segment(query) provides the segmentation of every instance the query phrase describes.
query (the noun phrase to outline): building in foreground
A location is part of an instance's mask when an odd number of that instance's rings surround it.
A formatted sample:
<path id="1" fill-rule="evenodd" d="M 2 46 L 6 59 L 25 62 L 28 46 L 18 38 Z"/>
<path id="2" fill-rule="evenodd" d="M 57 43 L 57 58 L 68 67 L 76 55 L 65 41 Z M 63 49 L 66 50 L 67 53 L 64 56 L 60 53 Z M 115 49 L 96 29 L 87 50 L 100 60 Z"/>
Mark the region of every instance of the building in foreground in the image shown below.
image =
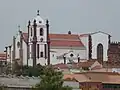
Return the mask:
<path id="1" fill-rule="evenodd" d="M 79 86 L 81 90 L 119 90 L 120 88 L 120 82 L 119 84 L 120 80 L 120 74 L 116 73 L 108 72 L 85 72 L 83 73 L 69 74 L 64 75 L 64 79 L 67 81 L 71 82 L 75 82 L 76 84 L 76 81 L 79 82 Z"/>
<path id="2" fill-rule="evenodd" d="M 63 80 L 64 78 L 64 84 L 62 85 L 67 85 L 73 87 L 73 90 L 81 90 L 79 89 L 84 90 L 119 90 L 120 88 L 120 74 L 116 73 L 106 72 L 83 72 L 85 73 L 80 73 L 68 74 L 64 74 Z M 17 77 L 9 75 L 5 76 L 7 75 L 1 75 L 0 78 L 0 85 L 4 85 L 7 90 L 31 90 L 31 89 L 35 84 L 39 83 L 40 79 L 39 77 L 25 77 L 21 76 Z"/>

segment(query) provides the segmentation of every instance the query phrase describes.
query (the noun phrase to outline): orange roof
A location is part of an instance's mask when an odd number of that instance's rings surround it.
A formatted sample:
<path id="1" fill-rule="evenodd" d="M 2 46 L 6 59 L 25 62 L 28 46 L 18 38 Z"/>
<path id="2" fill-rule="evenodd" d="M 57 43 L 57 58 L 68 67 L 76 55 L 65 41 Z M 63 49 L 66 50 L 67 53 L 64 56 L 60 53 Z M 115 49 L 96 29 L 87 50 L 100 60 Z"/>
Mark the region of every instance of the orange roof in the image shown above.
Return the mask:
<path id="1" fill-rule="evenodd" d="M 67 78 L 73 79 L 74 78 L 73 74 L 64 74 L 63 79 L 69 79 Z"/>
<path id="2" fill-rule="evenodd" d="M 6 60 L 6 54 L 4 53 L 0 53 L 0 60 Z"/>
<path id="3" fill-rule="evenodd" d="M 91 68 L 91 70 L 102 69 L 101 65 L 96 65 L 95 67 Z"/>
<path id="4" fill-rule="evenodd" d="M 91 34 L 81 34 L 78 36 L 82 37 L 86 37 L 90 35 Z"/>
<path id="5" fill-rule="evenodd" d="M 67 64 L 59 63 L 61 64 L 57 64 L 53 65 L 54 68 L 67 69 L 68 69 L 68 68 Z"/>
<path id="6" fill-rule="evenodd" d="M 65 39 L 78 40 L 79 38 L 80 37 L 76 34 L 51 34 L 49 35 L 50 39 Z"/>
<path id="7" fill-rule="evenodd" d="M 94 61 L 90 61 L 82 62 L 78 63 L 78 66 L 81 67 L 89 67 L 94 64 L 95 61 L 93 60 Z"/>
<path id="8" fill-rule="evenodd" d="M 77 80 L 75 81 L 82 82 L 96 82 L 109 83 L 119 83 L 120 81 L 120 74 L 116 73 L 108 72 L 85 72 L 81 73 L 77 73 L 64 75 L 64 79 L 67 78 L 73 78 Z"/>
<path id="9" fill-rule="evenodd" d="M 51 46 L 58 46 L 71 47 L 79 47 L 84 46 L 82 42 L 80 41 L 73 41 L 61 40 L 51 40 L 50 43 Z"/>
<path id="10" fill-rule="evenodd" d="M 23 34 L 23 38 L 25 42 L 27 42 L 28 34 L 29 33 L 21 33 Z"/>
<path id="11" fill-rule="evenodd" d="M 52 46 L 56 46 L 60 47 L 58 46 L 65 47 L 84 47 L 84 46 L 80 39 L 79 40 L 79 36 L 76 34 L 49 34 L 50 40 L 50 45 Z M 25 42 L 27 42 L 28 34 L 27 33 L 23 33 L 23 38 Z"/>

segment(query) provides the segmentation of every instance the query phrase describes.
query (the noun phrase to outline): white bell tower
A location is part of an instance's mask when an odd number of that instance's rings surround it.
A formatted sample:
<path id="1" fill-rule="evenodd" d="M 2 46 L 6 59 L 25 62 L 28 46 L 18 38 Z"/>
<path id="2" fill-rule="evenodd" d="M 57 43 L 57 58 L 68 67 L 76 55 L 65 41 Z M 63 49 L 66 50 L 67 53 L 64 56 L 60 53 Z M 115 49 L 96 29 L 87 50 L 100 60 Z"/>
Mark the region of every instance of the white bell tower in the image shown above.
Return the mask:
<path id="1" fill-rule="evenodd" d="M 46 65 L 47 63 L 47 52 L 48 48 L 46 47 L 48 47 L 47 42 L 47 29 L 45 21 L 40 17 L 39 10 L 37 12 L 37 16 L 36 16 L 31 23 L 29 20 L 28 29 L 28 40 L 29 44 L 28 42 L 29 50 L 29 54 L 28 65 L 33 66 L 36 64 Z"/>

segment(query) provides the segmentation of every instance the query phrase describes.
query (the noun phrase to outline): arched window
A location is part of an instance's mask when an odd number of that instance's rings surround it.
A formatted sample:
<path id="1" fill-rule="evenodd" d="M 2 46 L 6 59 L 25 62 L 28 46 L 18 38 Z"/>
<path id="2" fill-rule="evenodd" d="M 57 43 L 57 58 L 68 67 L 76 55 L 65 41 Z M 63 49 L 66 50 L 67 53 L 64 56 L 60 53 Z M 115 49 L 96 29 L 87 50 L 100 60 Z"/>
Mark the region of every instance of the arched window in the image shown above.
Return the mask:
<path id="1" fill-rule="evenodd" d="M 43 28 L 40 28 L 40 36 L 43 36 Z"/>
<path id="2" fill-rule="evenodd" d="M 100 44 L 98 44 L 97 49 L 97 59 L 99 60 L 103 60 L 103 46 L 100 42 Z"/>

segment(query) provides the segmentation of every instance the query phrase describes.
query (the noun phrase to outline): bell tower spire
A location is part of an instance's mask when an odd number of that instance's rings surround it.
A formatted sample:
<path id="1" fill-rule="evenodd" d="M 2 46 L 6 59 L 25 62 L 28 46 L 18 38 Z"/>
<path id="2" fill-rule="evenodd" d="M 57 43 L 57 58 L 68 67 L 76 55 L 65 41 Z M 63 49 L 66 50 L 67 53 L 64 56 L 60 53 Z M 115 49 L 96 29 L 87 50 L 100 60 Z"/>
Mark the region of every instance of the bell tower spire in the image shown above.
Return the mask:
<path id="1" fill-rule="evenodd" d="M 39 14 L 39 10 L 37 10 L 37 16 L 41 15 Z"/>

